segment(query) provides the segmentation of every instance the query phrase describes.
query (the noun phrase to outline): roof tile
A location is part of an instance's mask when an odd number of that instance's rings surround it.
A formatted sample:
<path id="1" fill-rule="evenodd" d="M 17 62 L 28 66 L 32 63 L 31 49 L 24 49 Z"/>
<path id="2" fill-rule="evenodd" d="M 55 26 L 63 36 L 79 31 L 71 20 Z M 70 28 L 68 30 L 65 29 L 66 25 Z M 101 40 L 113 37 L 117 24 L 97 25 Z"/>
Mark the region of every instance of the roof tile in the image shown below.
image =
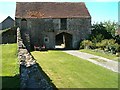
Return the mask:
<path id="1" fill-rule="evenodd" d="M 67 2 L 17 2 L 16 5 L 16 18 L 80 18 L 78 17 L 85 18 L 89 18 L 91 17 L 84 3 L 82 2 L 77 3 Z"/>

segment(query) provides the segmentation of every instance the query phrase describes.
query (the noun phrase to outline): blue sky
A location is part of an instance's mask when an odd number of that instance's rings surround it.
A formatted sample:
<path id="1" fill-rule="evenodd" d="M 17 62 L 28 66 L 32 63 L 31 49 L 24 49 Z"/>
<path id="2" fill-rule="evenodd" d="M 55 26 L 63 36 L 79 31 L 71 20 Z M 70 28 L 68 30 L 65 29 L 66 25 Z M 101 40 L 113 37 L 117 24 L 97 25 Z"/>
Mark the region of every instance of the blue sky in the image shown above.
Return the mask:
<path id="1" fill-rule="evenodd" d="M 91 15 L 92 19 L 92 23 L 97 22 L 106 21 L 110 20 L 113 21 L 118 22 L 118 3 L 117 1 L 113 2 L 114 1 L 107 2 L 109 1 L 103 2 L 96 2 L 97 0 L 92 2 L 88 2 L 88 0 L 84 0 L 87 8 L 88 8 L 89 12 Z M 7 16 L 11 16 L 14 20 L 15 14 L 16 2 L 14 1 L 7 1 L 3 2 L 3 1 L 1 2 L 0 0 L 0 22 L 6 18 Z M 61 2 L 78 2 L 81 0 L 60 0 L 62 1 L 58 1 Z M 51 0 L 55 2 L 56 1 L 58 0 Z M 104 1 L 106 0 L 101 0 Z"/>

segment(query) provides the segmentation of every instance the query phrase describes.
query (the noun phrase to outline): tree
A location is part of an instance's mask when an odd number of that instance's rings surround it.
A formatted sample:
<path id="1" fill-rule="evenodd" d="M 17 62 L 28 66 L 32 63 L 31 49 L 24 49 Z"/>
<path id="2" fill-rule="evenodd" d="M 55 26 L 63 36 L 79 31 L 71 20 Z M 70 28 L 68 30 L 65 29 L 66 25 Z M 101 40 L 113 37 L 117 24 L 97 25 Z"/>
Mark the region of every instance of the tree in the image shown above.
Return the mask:
<path id="1" fill-rule="evenodd" d="M 101 40 L 106 39 L 111 39 L 112 37 L 111 33 L 107 31 L 107 30 L 104 24 L 102 22 L 99 24 L 97 23 L 92 25 L 92 29 L 90 37 L 91 42 L 92 41 L 94 41 L 94 43 L 100 42 Z"/>
<path id="2" fill-rule="evenodd" d="M 103 24 L 107 31 L 107 32 L 111 33 L 112 37 L 115 37 L 115 35 L 118 25 L 117 23 L 109 21 L 105 22 Z"/>

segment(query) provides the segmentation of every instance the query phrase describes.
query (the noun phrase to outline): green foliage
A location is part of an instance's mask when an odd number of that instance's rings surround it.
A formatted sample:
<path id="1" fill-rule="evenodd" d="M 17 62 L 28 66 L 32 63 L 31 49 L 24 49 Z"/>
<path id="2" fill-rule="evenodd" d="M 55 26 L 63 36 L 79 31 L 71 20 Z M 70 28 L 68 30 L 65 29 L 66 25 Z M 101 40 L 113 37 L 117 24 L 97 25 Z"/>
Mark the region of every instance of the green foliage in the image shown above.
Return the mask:
<path id="1" fill-rule="evenodd" d="M 99 42 L 93 42 L 89 40 L 83 40 L 80 44 L 80 49 L 84 49 L 82 48 L 87 49 L 93 49 L 97 48 L 105 51 L 105 52 L 109 52 L 113 54 L 117 54 L 115 53 L 120 52 L 120 45 L 117 43 L 116 42 L 114 39 L 105 39 Z M 95 40 L 94 39 L 94 41 L 95 41 Z"/>
<path id="2" fill-rule="evenodd" d="M 105 22 L 104 22 L 93 24 L 92 27 L 91 34 L 89 38 L 90 42 L 91 40 L 93 44 L 92 43 L 92 47 L 97 48 L 99 48 L 105 51 L 107 51 L 113 53 L 120 52 L 120 44 L 119 46 L 120 42 L 120 36 L 119 35 L 115 35 L 116 33 L 117 25 L 118 27 L 117 23 L 109 21 Z M 84 46 L 84 45 L 85 44 L 81 45 Z"/>
<path id="3" fill-rule="evenodd" d="M 107 39 L 105 39 L 103 40 L 100 42 L 99 42 L 96 44 L 97 48 L 101 48 L 103 51 L 104 49 L 108 44 L 109 40 Z"/>
<path id="4" fill-rule="evenodd" d="M 117 23 L 109 21 L 105 22 L 103 24 L 106 29 L 110 34 L 111 32 L 112 37 L 115 37 L 116 30 L 118 26 Z"/>
<path id="5" fill-rule="evenodd" d="M 119 45 L 116 43 L 112 44 L 111 44 L 107 46 L 108 51 L 109 51 L 114 54 L 119 51 L 120 45 Z"/>
<path id="6" fill-rule="evenodd" d="M 102 41 L 104 38 L 105 37 L 101 34 L 97 34 L 99 35 L 93 36 L 91 37 L 91 41 L 96 44 L 98 42 Z"/>
<path id="7" fill-rule="evenodd" d="M 89 40 L 83 40 L 80 45 L 80 48 L 83 48 L 88 49 L 93 46 L 93 43 Z"/>
<path id="8" fill-rule="evenodd" d="M 115 35 L 117 27 L 117 23 L 109 21 L 105 22 L 103 22 L 94 24 L 92 25 L 92 29 L 91 34 L 89 38 L 93 43 L 96 43 L 102 41 L 104 39 L 113 39 L 114 37 L 114 40 L 116 36 Z M 118 42 L 118 37 L 116 38 L 117 40 Z"/>
<path id="9" fill-rule="evenodd" d="M 120 35 L 116 35 L 114 38 L 119 45 L 120 43 Z"/>
<path id="10" fill-rule="evenodd" d="M 97 42 L 98 42 L 103 39 L 111 39 L 112 37 L 111 33 L 107 31 L 107 30 L 103 23 L 98 24 L 98 23 L 94 24 L 93 24 L 91 33 L 90 40 L 92 40 L 94 36 L 94 39 L 95 37 Z M 101 39 L 99 38 L 102 37 Z M 100 40 L 99 41 L 99 39 L 100 39 Z"/>
<path id="11" fill-rule="evenodd" d="M 115 53 L 119 51 L 120 45 L 117 43 L 116 42 L 114 39 L 108 39 L 110 40 L 106 39 L 105 40 L 101 40 L 103 41 L 97 43 L 96 45 L 97 47 L 102 49 L 102 50 L 110 52 L 115 54 Z"/>

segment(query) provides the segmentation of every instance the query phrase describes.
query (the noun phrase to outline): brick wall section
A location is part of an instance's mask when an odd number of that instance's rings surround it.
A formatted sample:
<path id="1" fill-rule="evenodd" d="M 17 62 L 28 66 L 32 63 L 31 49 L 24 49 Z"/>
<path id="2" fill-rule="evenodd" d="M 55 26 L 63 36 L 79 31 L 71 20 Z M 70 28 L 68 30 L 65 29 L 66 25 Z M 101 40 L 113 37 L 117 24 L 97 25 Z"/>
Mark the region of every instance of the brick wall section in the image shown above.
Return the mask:
<path id="1" fill-rule="evenodd" d="M 49 82 L 48 81 L 42 73 L 41 69 L 40 71 L 40 66 L 38 65 L 33 57 L 29 51 L 28 53 L 28 49 L 27 51 L 25 44 L 24 46 L 23 41 L 20 34 L 20 30 L 21 29 L 17 28 L 17 37 L 18 51 L 18 55 L 20 66 L 20 75 L 21 83 L 20 85 L 21 89 L 28 88 L 39 88 L 40 90 L 44 89 L 45 90 L 52 90 L 53 88 L 52 84 Z"/>

